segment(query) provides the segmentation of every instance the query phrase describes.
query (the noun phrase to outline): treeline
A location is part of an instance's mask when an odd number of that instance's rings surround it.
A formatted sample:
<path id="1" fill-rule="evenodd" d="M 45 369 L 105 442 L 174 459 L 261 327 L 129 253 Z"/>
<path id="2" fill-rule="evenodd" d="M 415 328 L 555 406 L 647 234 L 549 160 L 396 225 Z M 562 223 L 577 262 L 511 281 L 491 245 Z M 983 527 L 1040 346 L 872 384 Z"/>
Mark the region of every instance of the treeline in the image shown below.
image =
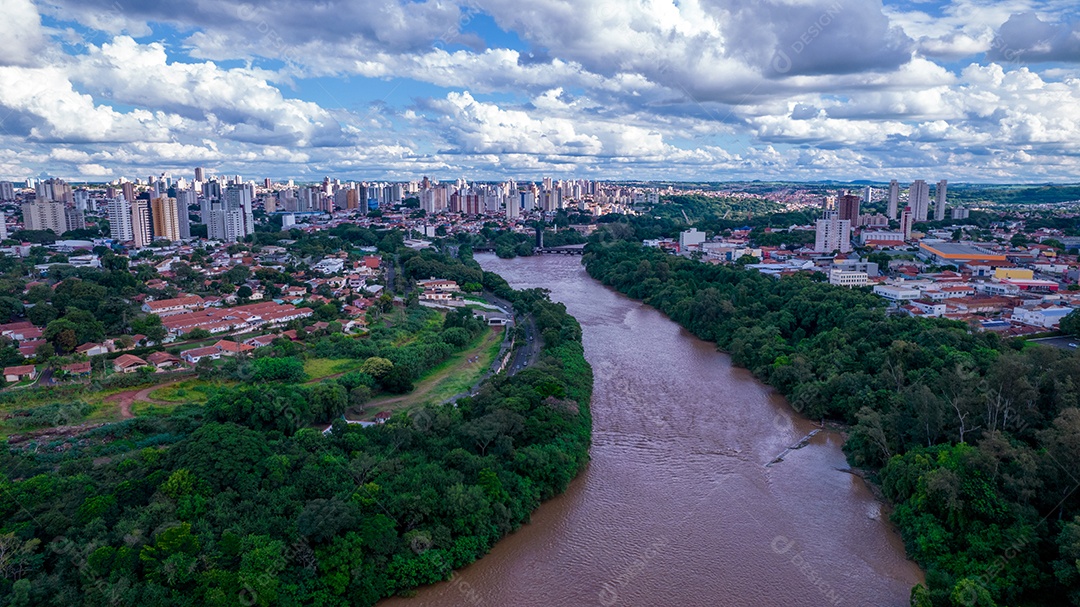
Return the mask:
<path id="1" fill-rule="evenodd" d="M 315 385 L 301 385 L 294 364 L 261 363 L 241 386 L 217 394 L 205 408 L 187 405 L 166 417 L 140 418 L 91 430 L 63 442 L 3 449 L 0 488 L 0 605 L 319 605 L 324 606 L 371 605 L 383 597 L 448 578 L 454 570 L 482 556 L 500 538 L 525 523 L 541 501 L 562 492 L 587 460 L 591 426 L 589 407 L 593 376 L 584 359 L 578 323 L 541 291 L 513 292 L 499 276 L 481 272 L 478 279 L 514 302 L 518 310 L 534 314 L 545 338 L 540 360 L 515 376 L 497 375 L 483 384 L 477 395 L 450 405 L 399 412 L 386 424 L 363 429 L 337 418 L 329 435 L 298 422 L 333 418 L 353 390 L 366 387 L 388 368 L 377 360 L 360 372 Z M 332 350 L 345 341 L 332 339 L 314 348 Z M 470 330 L 463 325 L 442 328 L 444 344 L 455 329 Z"/>
<path id="2" fill-rule="evenodd" d="M 813 419 L 830 418 L 852 425 L 845 448 L 853 464 L 870 469 L 895 507 L 894 517 L 911 556 L 927 571 L 926 585 L 912 589 L 913 606 L 1080 605 L 1080 498 L 1074 466 L 1080 457 L 1080 359 L 1075 352 L 1002 341 L 994 333 L 974 333 L 962 322 L 887 316 L 880 299 L 867 292 L 833 287 L 800 275 L 779 280 L 737 268 L 699 263 L 627 242 L 589 245 L 585 260 L 589 274 L 627 295 L 653 305 L 701 338 L 714 341 L 738 363 L 781 391 L 796 409 Z"/>
<path id="3" fill-rule="evenodd" d="M 654 206 L 650 212 L 656 217 L 675 219 L 683 219 L 684 214 L 692 221 L 726 218 L 745 217 L 752 214 L 770 213 L 781 209 L 779 205 L 763 198 L 735 196 L 718 197 L 695 194 L 676 194 L 662 197 L 661 204 Z"/>

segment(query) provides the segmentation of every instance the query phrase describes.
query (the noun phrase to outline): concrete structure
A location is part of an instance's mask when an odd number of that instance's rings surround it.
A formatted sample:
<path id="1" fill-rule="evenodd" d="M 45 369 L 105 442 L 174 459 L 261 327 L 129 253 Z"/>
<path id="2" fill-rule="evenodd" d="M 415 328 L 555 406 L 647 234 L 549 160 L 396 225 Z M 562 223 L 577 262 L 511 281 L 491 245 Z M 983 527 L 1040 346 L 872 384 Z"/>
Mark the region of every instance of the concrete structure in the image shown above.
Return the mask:
<path id="1" fill-rule="evenodd" d="M 158 197 L 151 201 L 153 232 L 154 238 L 163 238 L 170 241 L 181 241 L 180 226 L 177 199 L 169 197 Z"/>
<path id="2" fill-rule="evenodd" d="M 905 241 L 905 236 L 903 232 L 885 231 L 863 231 L 860 235 L 861 242 L 865 245 L 887 246 L 902 245 Z"/>
<path id="3" fill-rule="evenodd" d="M 865 286 L 868 284 L 868 275 L 866 272 L 837 269 L 832 269 L 829 274 L 829 283 L 833 285 L 841 286 L 849 288 Z"/>
<path id="4" fill-rule="evenodd" d="M 1033 309 L 1027 309 L 1019 307 L 1013 309 L 1010 320 L 1027 325 L 1050 329 L 1058 326 L 1062 318 L 1069 315 L 1074 309 L 1071 308 L 1048 305 L 1046 306 L 1040 306 Z"/>
<path id="5" fill-rule="evenodd" d="M 859 220 L 860 210 L 860 205 L 861 201 L 858 195 L 845 194 L 840 197 L 838 204 L 839 219 L 849 221 L 852 226 L 857 225 Z"/>
<path id="6" fill-rule="evenodd" d="M 929 261 L 939 264 L 957 265 L 974 262 L 1006 262 L 1005 254 L 994 253 L 970 244 L 922 240 L 920 244 L 920 256 Z"/>
<path id="7" fill-rule="evenodd" d="M 909 191 L 909 206 L 911 207 L 915 222 L 924 222 L 928 219 L 929 205 L 929 186 L 924 180 L 916 180 L 912 185 Z"/>
<path id="8" fill-rule="evenodd" d="M 107 213 L 110 225 L 111 234 L 114 239 L 121 242 L 127 242 L 133 240 L 134 236 L 132 226 L 131 206 L 129 201 L 122 196 L 119 196 L 108 201 L 107 206 Z"/>
<path id="9" fill-rule="evenodd" d="M 935 214 L 934 215 L 935 221 L 943 221 L 945 217 L 946 200 L 947 192 L 947 180 L 942 180 L 938 181 L 936 192 Z"/>
<path id="10" fill-rule="evenodd" d="M 67 223 L 64 204 L 57 202 L 36 202 L 22 205 L 24 227 L 28 230 L 50 230 L 59 235 L 66 231 Z"/>
<path id="11" fill-rule="evenodd" d="M 873 290 L 875 294 L 891 301 L 913 301 L 921 298 L 921 291 L 918 289 L 901 285 L 876 285 Z"/>
<path id="12" fill-rule="evenodd" d="M 679 244 L 680 250 L 685 250 L 691 246 L 699 246 L 705 242 L 706 236 L 704 232 L 700 232 L 695 228 L 690 228 L 692 229 L 681 232 L 679 238 Z"/>
<path id="13" fill-rule="evenodd" d="M 826 252 L 838 251 L 845 253 L 851 251 L 850 235 L 851 229 L 851 222 L 847 220 L 841 220 L 837 211 L 827 211 L 824 218 L 816 221 L 816 227 L 815 252 Z"/>
<path id="14" fill-rule="evenodd" d="M 1022 268 L 1008 268 L 1003 267 L 995 269 L 994 278 L 1001 280 L 1009 279 L 1030 280 L 1034 279 L 1034 274 L 1033 270 Z"/>
<path id="15" fill-rule="evenodd" d="M 135 248 L 140 248 L 148 246 L 153 240 L 149 201 L 145 200 L 136 200 L 131 205 L 131 226 L 133 234 L 133 240 Z"/>
<path id="16" fill-rule="evenodd" d="M 896 220 L 897 216 L 899 200 L 899 183 L 895 180 L 891 180 L 889 185 L 887 213 L 886 214 L 890 220 Z"/>

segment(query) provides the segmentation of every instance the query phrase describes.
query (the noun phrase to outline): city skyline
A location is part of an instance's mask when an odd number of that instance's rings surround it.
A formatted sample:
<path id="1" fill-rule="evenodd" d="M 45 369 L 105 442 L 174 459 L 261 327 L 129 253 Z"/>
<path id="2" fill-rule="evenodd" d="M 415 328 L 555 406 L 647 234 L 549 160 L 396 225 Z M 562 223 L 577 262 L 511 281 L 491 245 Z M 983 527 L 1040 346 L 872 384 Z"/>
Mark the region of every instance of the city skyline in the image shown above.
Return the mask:
<path id="1" fill-rule="evenodd" d="M 323 3 L 318 7 L 283 1 L 197 5 L 167 1 L 126 5 L 105 0 L 10 1 L 0 30 L 9 41 L 0 52 L 0 74 L 8 84 L 0 93 L 0 179 L 20 180 L 45 174 L 81 181 L 100 182 L 198 166 L 215 171 L 312 181 L 328 173 L 402 182 L 423 175 L 469 175 L 473 180 L 534 179 L 544 174 L 602 180 L 726 181 L 743 179 L 916 181 L 932 174 L 953 183 L 1076 182 L 1080 54 L 1072 41 L 1079 26 L 1075 7 L 1051 1 L 864 2 L 846 0 L 746 6 L 728 2 L 625 3 L 612 0 L 575 8 L 546 1 L 525 12 L 502 0 L 456 3 Z"/>

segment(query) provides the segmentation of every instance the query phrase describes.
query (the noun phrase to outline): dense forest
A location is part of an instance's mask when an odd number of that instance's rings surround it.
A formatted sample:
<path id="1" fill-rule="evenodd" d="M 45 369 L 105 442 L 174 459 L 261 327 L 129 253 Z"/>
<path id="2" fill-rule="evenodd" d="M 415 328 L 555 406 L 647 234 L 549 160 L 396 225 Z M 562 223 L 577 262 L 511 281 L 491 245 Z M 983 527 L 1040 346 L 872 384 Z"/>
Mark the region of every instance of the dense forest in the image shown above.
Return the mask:
<path id="1" fill-rule="evenodd" d="M 1004 204 L 1043 204 L 1075 201 L 1080 200 L 1080 186 L 1076 185 L 1011 186 L 958 186 L 950 185 L 948 192 L 949 202 L 963 204 L 985 203 Z"/>
<path id="2" fill-rule="evenodd" d="M 627 242 L 590 244 L 585 259 L 589 274 L 627 295 L 653 305 L 701 338 L 714 341 L 738 363 L 781 391 L 796 409 L 813 419 L 834 419 L 850 425 L 845 449 L 853 465 L 869 470 L 895 508 L 892 518 L 901 531 L 909 553 L 927 572 L 926 584 L 912 590 L 913 606 L 1080 606 L 1080 497 L 1074 463 L 1080 460 L 1080 353 L 1003 341 L 992 333 L 972 333 L 966 324 L 952 321 L 888 316 L 880 299 L 867 292 L 834 287 L 801 275 L 778 280 L 738 268 L 699 263 Z"/>
<path id="3" fill-rule="evenodd" d="M 515 292 L 497 275 L 483 272 L 475 263 L 412 253 L 403 256 L 406 273 L 422 277 L 438 269 L 443 276 L 476 281 L 513 302 L 518 313 L 531 314 L 544 339 L 540 360 L 514 376 L 499 374 L 486 381 L 475 395 L 450 404 L 397 413 L 388 423 L 367 428 L 346 424 L 339 414 L 359 391 L 361 399 L 376 391 L 402 392 L 412 378 L 456 348 L 475 328 L 464 315 L 448 314 L 442 325 L 431 330 L 432 312 L 407 313 L 416 330 L 412 341 L 384 348 L 379 344 L 401 336 L 381 334 L 376 327 L 367 338 L 328 337 L 310 344 L 319 356 L 368 357 L 361 371 L 308 385 L 293 344 L 280 343 L 230 376 L 243 381 L 217 391 L 205 406 L 182 405 L 169 415 L 147 416 L 93 428 L 75 437 L 53 443 L 6 446 L 0 458 L 0 605 L 194 605 L 373 605 L 378 599 L 450 577 L 455 570 L 486 553 L 498 539 L 525 523 L 540 502 L 562 492 L 588 459 L 592 373 L 584 359 L 579 324 L 540 290 Z M 333 419 L 332 431 L 324 434 L 310 422 Z"/>
<path id="4" fill-rule="evenodd" d="M 780 205 L 762 198 L 727 196 L 721 197 L 696 194 L 677 194 L 662 197 L 661 204 L 653 207 L 650 212 L 654 216 L 661 219 L 686 220 L 693 222 L 701 220 L 745 218 L 753 214 L 766 214 L 780 210 Z"/>

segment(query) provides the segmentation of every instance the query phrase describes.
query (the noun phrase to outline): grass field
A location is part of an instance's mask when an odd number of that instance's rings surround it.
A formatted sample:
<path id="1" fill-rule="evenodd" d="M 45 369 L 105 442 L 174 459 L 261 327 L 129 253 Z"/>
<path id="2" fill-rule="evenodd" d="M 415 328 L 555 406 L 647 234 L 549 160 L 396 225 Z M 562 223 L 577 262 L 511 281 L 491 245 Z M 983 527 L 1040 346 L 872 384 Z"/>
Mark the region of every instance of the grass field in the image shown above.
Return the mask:
<path id="1" fill-rule="evenodd" d="M 236 382 L 211 382 L 204 380 L 193 378 L 173 384 L 163 386 L 150 392 L 148 396 L 152 399 L 176 404 L 189 403 L 204 404 L 215 390 L 221 387 L 234 384 Z"/>
<path id="2" fill-rule="evenodd" d="M 304 369 L 308 376 L 310 381 L 316 381 L 337 375 L 359 370 L 363 364 L 364 360 L 348 359 L 330 359 L 320 358 L 318 359 L 311 359 L 304 361 Z"/>
<path id="3" fill-rule="evenodd" d="M 409 409 L 420 405 L 437 404 L 455 395 L 470 390 L 488 370 L 498 354 L 503 335 L 502 329 L 492 329 L 478 338 L 476 344 L 467 350 L 458 353 L 420 378 L 416 383 L 413 391 L 403 396 L 389 397 L 374 400 L 365 405 L 364 419 L 370 419 L 380 411 L 393 411 Z"/>

